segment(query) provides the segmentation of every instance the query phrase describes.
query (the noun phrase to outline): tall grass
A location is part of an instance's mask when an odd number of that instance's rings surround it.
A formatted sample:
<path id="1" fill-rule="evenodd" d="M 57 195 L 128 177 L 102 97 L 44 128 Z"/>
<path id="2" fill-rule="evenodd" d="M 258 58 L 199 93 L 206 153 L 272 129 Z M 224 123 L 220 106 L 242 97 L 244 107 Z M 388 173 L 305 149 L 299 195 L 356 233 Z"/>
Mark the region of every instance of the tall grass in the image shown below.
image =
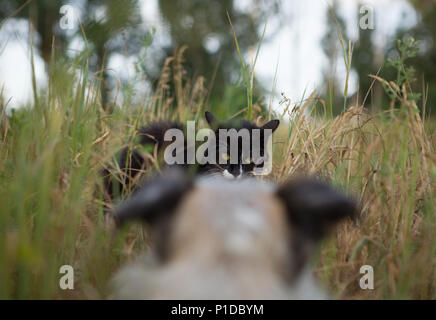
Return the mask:
<path id="1" fill-rule="evenodd" d="M 343 225 L 331 240 L 320 249 L 317 274 L 338 298 L 417 299 L 434 299 L 436 280 L 436 242 L 432 236 L 436 231 L 436 214 L 435 181 L 436 159 L 430 130 L 424 125 L 416 100 L 419 96 L 410 91 L 414 73 L 405 66 L 404 52 L 418 52 L 413 48 L 418 44 L 412 40 L 399 41 L 400 58 L 391 65 L 397 66 L 401 75 L 396 82 L 383 79 L 377 76 L 370 76 L 376 81 L 381 82 L 391 99 L 390 110 L 370 115 L 363 106 L 350 106 L 340 115 L 332 119 L 327 115 L 325 119 L 312 118 L 310 108 L 316 97 L 315 91 L 302 106 L 295 106 L 290 113 L 291 122 L 288 128 L 282 128 L 282 140 L 279 144 L 278 164 L 274 172 L 275 178 L 279 181 L 297 173 L 322 176 L 354 194 L 361 203 L 360 216 L 355 223 Z M 375 273 L 375 290 L 362 290 L 359 285 L 360 268 L 365 265 L 373 266 Z M 348 56 L 344 55 L 346 66 L 351 60 L 351 50 Z M 347 88 L 343 94 L 346 101 Z"/>
<path id="2" fill-rule="evenodd" d="M 134 142 L 135 129 L 142 124 L 158 119 L 182 120 L 195 118 L 202 109 L 205 96 L 204 81 L 200 78 L 193 83 L 186 79 L 181 63 L 183 49 L 166 61 L 155 92 L 144 99 L 140 105 L 134 106 L 127 105 L 115 109 L 110 113 L 101 106 L 99 98 L 99 81 L 97 75 L 89 77 L 88 62 L 89 56 L 85 53 L 71 62 L 66 62 L 60 57 L 53 57 L 47 90 L 35 90 L 36 103 L 11 112 L 10 117 L 6 116 L 7 101 L 0 102 L 0 266 L 0 299 L 17 298 L 21 299 L 74 298 L 105 298 L 107 280 L 119 263 L 127 258 L 135 246 L 143 246 L 142 232 L 134 236 L 114 233 L 110 222 L 104 218 L 100 176 L 99 171 L 110 163 L 116 169 L 115 154 L 123 146 Z M 62 292 L 59 287 L 59 268 L 63 265 L 72 265 L 75 271 L 75 290 Z M 170 95 L 170 86 L 175 88 L 176 96 Z"/>
<path id="3" fill-rule="evenodd" d="M 254 73 L 261 46 L 265 35 L 266 29 L 266 23 L 264 26 L 262 34 L 259 40 L 255 56 L 253 61 L 251 65 L 245 62 L 243 56 L 241 52 L 235 30 L 231 21 L 229 13 L 227 13 L 228 20 L 232 31 L 236 49 L 240 63 L 241 67 L 242 75 L 243 76 L 247 93 L 247 118 L 250 122 L 253 117 L 253 104 L 254 82 Z"/>
<path id="4" fill-rule="evenodd" d="M 302 172 L 322 176 L 354 194 L 361 203 L 360 216 L 355 223 L 344 224 L 320 250 L 317 274 L 338 298 L 403 298 L 434 299 L 436 282 L 435 265 L 436 242 L 433 235 L 436 231 L 435 194 L 435 165 L 434 152 L 414 102 L 408 100 L 404 91 L 401 108 L 394 119 L 384 113 L 369 115 L 362 106 L 353 106 L 336 118 L 327 121 L 310 119 L 304 112 L 304 107 L 297 112 L 289 139 L 280 139 L 275 150 L 281 154 L 274 172 L 276 180 L 281 180 L 293 174 Z M 360 268 L 364 265 L 372 265 L 375 273 L 375 290 L 361 290 L 359 286 Z M 287 137 L 287 128 L 282 128 L 282 136 Z"/>
<path id="5" fill-rule="evenodd" d="M 99 171 L 110 163 L 116 171 L 115 154 L 123 145 L 135 143 L 135 128 L 156 119 L 188 120 L 197 119 L 201 121 L 207 95 L 203 79 L 188 79 L 182 65 L 183 48 L 166 61 L 155 89 L 136 105 L 121 105 L 108 112 L 100 105 L 98 75 L 90 75 L 88 68 L 89 55 L 85 52 L 72 62 L 53 56 L 47 90 L 35 90 L 35 103 L 6 115 L 7 101 L 0 102 L 0 299 L 105 298 L 108 293 L 108 280 L 119 265 L 132 257 L 137 250 L 147 246 L 146 235 L 138 226 L 122 233 L 114 232 L 111 221 L 103 216 L 103 201 Z M 401 86 L 376 77 L 397 94 L 391 111 L 370 115 L 362 106 L 350 106 L 339 116 L 322 118 L 310 116 L 317 99 L 316 92 L 298 105 L 286 107 L 291 120 L 281 126 L 275 137 L 274 170 L 271 179 L 280 182 L 297 173 L 315 174 L 325 177 L 354 194 L 361 203 L 361 213 L 357 221 L 342 225 L 320 249 L 314 268 L 321 282 L 338 298 L 436 298 L 436 243 L 433 236 L 436 232 L 436 198 L 434 185 L 436 180 L 436 160 L 430 132 L 423 123 L 419 110 L 407 84 Z M 59 289 L 59 267 L 66 264 L 75 268 L 75 290 Z M 366 291 L 359 288 L 360 269 L 361 265 L 372 265 L 375 271 L 375 289 Z"/>

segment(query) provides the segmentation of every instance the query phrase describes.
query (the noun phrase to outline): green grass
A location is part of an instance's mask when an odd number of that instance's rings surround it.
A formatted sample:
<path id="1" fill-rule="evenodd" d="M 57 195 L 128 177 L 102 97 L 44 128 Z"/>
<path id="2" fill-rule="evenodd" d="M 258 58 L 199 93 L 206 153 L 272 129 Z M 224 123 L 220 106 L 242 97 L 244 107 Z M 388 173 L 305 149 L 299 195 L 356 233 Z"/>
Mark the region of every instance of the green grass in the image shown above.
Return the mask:
<path id="1" fill-rule="evenodd" d="M 254 81 L 254 74 L 255 68 L 260 51 L 261 46 L 265 35 L 267 25 L 265 23 L 262 34 L 259 40 L 255 56 L 253 61 L 251 65 L 245 62 L 239 46 L 239 45 L 235 30 L 231 21 L 230 16 L 227 11 L 227 15 L 232 32 L 236 50 L 240 62 L 242 74 L 243 76 L 247 93 L 247 120 L 251 121 L 253 118 L 253 103 Z"/>
<path id="2" fill-rule="evenodd" d="M 18 298 L 27 299 L 105 297 L 107 281 L 114 269 L 130 255 L 133 245 L 140 247 L 144 244 L 112 231 L 111 224 L 103 216 L 99 172 L 106 164 L 114 162 L 116 152 L 126 143 L 133 143 L 132 134 L 138 126 L 155 119 L 165 119 L 194 118 L 202 108 L 202 100 L 205 96 L 201 81 L 190 85 L 182 81 L 179 63 L 180 56 L 166 62 L 158 89 L 138 107 L 115 108 L 112 113 L 106 112 L 99 103 L 98 80 L 89 80 L 86 54 L 71 62 L 52 58 L 48 90 L 36 90 L 33 104 L 14 111 L 7 118 L 3 101 L 1 105 L 0 178 L 0 266 L 0 299 Z M 59 290 L 59 267 L 65 264 L 71 264 L 76 271 L 76 289 L 71 292 Z M 168 82 L 172 80 L 179 91 L 176 100 L 180 108 L 170 109 L 175 99 L 169 95 Z M 170 69 L 175 70 L 173 78 L 169 78 Z"/>
<path id="3" fill-rule="evenodd" d="M 5 100 L 0 103 L 0 268 L 0 299 L 105 298 L 108 294 L 108 281 L 115 270 L 146 246 L 146 235 L 139 226 L 120 233 L 115 231 L 110 220 L 103 216 L 103 204 L 99 171 L 109 163 L 114 163 L 114 156 L 119 148 L 134 141 L 133 137 L 136 127 L 156 119 L 170 119 L 175 120 L 202 119 L 207 94 L 202 78 L 192 84 L 186 77 L 180 62 L 183 52 L 181 48 L 174 58 L 167 60 L 156 90 L 137 105 L 122 105 L 111 112 L 105 111 L 100 104 L 98 77 L 91 77 L 87 66 L 88 56 L 85 52 L 72 62 L 53 55 L 48 90 L 38 89 L 35 81 L 34 103 L 7 116 Z M 428 120 L 429 128 L 422 122 L 416 103 L 410 98 L 408 86 L 398 88 L 386 81 L 396 93 L 393 110 L 376 114 L 368 114 L 363 107 L 348 107 L 344 113 L 336 117 L 315 118 L 309 115 L 317 97 L 315 92 L 298 105 L 287 108 L 292 120 L 282 124 L 275 137 L 275 160 L 273 180 L 282 181 L 299 172 L 322 175 L 356 195 L 361 205 L 361 214 L 356 222 L 343 224 L 321 247 L 314 268 L 321 281 L 336 298 L 436 299 L 436 242 L 433 237 L 436 232 L 436 159 L 434 151 L 434 123 Z M 375 291 L 362 291 L 358 285 L 360 266 L 370 264 L 375 269 Z M 66 263 L 75 268 L 75 289 L 63 291 L 59 287 L 59 268 Z M 270 116 L 250 108 L 255 120 L 260 114 L 266 119 Z M 174 95 L 169 90 L 170 82 L 175 89 Z M 127 95 L 123 101 L 132 101 Z"/>

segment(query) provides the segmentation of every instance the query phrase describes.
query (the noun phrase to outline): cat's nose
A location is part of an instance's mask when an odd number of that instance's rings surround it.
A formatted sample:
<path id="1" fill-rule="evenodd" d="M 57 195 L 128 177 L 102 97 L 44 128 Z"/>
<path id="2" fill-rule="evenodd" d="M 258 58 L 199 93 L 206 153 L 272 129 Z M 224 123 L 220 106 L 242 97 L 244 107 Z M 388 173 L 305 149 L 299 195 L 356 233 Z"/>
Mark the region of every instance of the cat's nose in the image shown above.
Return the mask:
<path id="1" fill-rule="evenodd" d="M 235 178 L 241 178 L 243 173 L 242 166 L 240 165 L 232 165 L 230 172 Z"/>

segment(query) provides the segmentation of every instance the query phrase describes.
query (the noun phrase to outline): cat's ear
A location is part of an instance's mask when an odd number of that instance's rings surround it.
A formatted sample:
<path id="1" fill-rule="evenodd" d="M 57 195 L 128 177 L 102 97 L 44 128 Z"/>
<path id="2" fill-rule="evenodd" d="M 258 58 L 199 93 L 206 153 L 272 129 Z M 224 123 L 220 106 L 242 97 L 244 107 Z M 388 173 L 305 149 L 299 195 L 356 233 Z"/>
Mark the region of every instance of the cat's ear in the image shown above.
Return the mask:
<path id="1" fill-rule="evenodd" d="M 262 130 L 268 129 L 272 130 L 273 133 L 278 127 L 280 123 L 280 121 L 278 120 L 271 120 L 261 127 Z"/>
<path id="2" fill-rule="evenodd" d="M 207 111 L 205 113 L 205 117 L 208 123 L 211 128 L 216 128 L 218 126 L 218 122 L 216 118 L 211 112 Z"/>
<path id="3" fill-rule="evenodd" d="M 288 182 L 281 186 L 277 191 L 277 195 L 285 205 L 287 215 L 291 224 L 302 235 L 307 239 L 317 242 L 333 227 L 340 221 L 345 218 L 352 217 L 356 214 L 357 208 L 355 201 L 349 197 L 334 189 L 327 184 L 319 180 L 306 178 Z"/>
<path id="4" fill-rule="evenodd" d="M 145 185 L 144 185 L 129 198 L 118 207 L 114 214 L 114 218 L 117 226 L 121 226 L 128 222 L 137 220 L 145 222 L 151 225 L 173 213 L 183 197 L 190 191 L 193 185 L 192 179 L 184 174 L 181 170 L 173 169 L 153 178 L 149 179 Z"/>

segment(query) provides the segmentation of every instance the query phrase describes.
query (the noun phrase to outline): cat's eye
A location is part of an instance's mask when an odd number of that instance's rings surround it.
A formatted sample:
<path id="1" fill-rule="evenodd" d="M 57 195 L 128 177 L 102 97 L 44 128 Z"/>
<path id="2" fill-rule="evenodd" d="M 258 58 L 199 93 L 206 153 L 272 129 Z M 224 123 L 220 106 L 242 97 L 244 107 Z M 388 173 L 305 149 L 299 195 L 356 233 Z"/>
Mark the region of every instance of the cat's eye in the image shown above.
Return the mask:
<path id="1" fill-rule="evenodd" d="M 224 152 L 221 156 L 223 160 L 228 161 L 230 160 L 230 155 L 228 154 L 224 154 Z"/>

